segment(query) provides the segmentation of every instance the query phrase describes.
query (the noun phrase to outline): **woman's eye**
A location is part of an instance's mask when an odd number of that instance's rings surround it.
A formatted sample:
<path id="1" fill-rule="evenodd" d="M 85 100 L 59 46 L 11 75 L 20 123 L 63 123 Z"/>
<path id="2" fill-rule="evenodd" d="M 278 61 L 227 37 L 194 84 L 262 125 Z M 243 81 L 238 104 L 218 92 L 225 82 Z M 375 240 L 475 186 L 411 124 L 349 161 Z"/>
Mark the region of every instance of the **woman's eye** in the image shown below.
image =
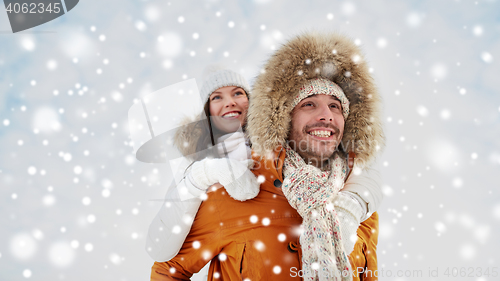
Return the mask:
<path id="1" fill-rule="evenodd" d="M 218 99 L 220 99 L 220 96 L 215 96 L 211 98 L 211 101 Z"/>
<path id="2" fill-rule="evenodd" d="M 244 95 L 244 93 L 240 92 L 236 92 L 235 94 L 236 96 L 240 95 Z"/>

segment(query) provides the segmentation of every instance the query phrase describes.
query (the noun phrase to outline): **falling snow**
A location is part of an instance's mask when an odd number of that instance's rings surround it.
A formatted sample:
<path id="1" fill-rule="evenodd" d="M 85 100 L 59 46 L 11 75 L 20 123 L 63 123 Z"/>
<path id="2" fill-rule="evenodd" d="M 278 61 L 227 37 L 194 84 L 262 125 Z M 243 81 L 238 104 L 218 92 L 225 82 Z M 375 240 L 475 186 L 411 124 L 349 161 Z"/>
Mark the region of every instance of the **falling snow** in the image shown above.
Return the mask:
<path id="1" fill-rule="evenodd" d="M 32 258 L 36 252 L 38 247 L 37 242 L 33 239 L 31 235 L 24 233 L 16 234 L 16 235 L 10 239 L 10 250 L 13 257 L 19 260 L 27 260 Z"/>
<path id="2" fill-rule="evenodd" d="M 483 52 L 482 54 L 481 52 L 481 57 L 483 61 L 487 63 L 491 63 L 493 60 L 493 56 L 488 52 Z"/>
<path id="3" fill-rule="evenodd" d="M 1 81 L 0 141 L 3 149 L 0 161 L 0 183 L 3 201 L 1 263 L 10 269 L 1 276 L 6 280 L 99 280 L 108 275 L 117 280 L 141 280 L 149 276 L 152 263 L 144 248 L 150 222 L 163 203 L 171 208 L 175 202 L 162 202 L 171 181 L 171 172 L 166 165 L 143 163 L 137 159 L 128 122 L 128 109 L 147 94 L 185 79 L 195 78 L 199 89 L 206 65 L 219 63 L 240 72 L 253 84 L 266 59 L 288 39 L 302 29 L 335 30 L 348 35 L 364 51 L 349 58 L 353 63 L 365 65 L 373 76 L 383 101 L 382 115 L 386 144 L 376 164 L 381 177 L 384 198 L 378 212 L 380 218 L 378 259 L 381 269 L 398 269 L 455 266 L 489 266 L 497 263 L 500 210 L 497 175 L 500 161 L 496 132 L 500 131 L 500 101 L 494 89 L 499 89 L 498 30 L 490 20 L 500 8 L 498 1 L 454 1 L 443 3 L 411 1 L 388 6 L 380 1 L 313 2 L 307 6 L 296 1 L 253 0 L 242 6 L 226 5 L 219 1 L 206 1 L 201 5 L 185 2 L 142 1 L 132 6 L 114 1 L 106 4 L 119 7 L 115 14 L 104 10 L 95 15 L 95 7 L 81 4 L 58 20 L 18 34 L 3 34 L 2 47 L 9 51 L 0 57 Z M 246 247 L 265 253 L 267 241 L 285 245 L 296 238 L 281 230 L 263 241 L 254 241 Z M 273 228 L 278 222 L 273 212 L 254 215 L 243 219 L 254 227 Z M 214 255 L 225 261 L 230 255 L 205 251 L 205 241 L 190 241 L 189 247 L 200 250 L 200 257 L 208 262 Z M 163 232 L 173 235 L 182 233 L 185 219 Z M 287 274 L 289 270 L 270 262 L 272 274 Z M 178 118 L 184 115 L 185 108 L 171 101 Z M 306 68 L 315 60 L 307 56 L 303 61 Z M 494 280 L 485 276 L 476 276 L 476 281 Z M 352 78 L 356 73 L 344 72 L 345 79 Z M 338 55 L 340 49 L 332 47 L 331 55 Z M 265 184 L 266 178 L 259 175 L 257 182 Z M 200 281 L 205 271 L 192 278 Z M 362 173 L 357 166 L 354 174 Z"/>
<path id="4" fill-rule="evenodd" d="M 65 242 L 56 242 L 50 246 L 48 253 L 49 259 L 52 264 L 57 267 L 66 267 L 72 264 L 75 258 L 75 254 L 74 250 L 69 243 Z"/>
<path id="5" fill-rule="evenodd" d="M 407 24 L 411 27 L 415 28 L 419 27 L 422 21 L 422 17 L 419 13 L 415 12 L 412 12 L 407 16 L 406 20 Z"/>

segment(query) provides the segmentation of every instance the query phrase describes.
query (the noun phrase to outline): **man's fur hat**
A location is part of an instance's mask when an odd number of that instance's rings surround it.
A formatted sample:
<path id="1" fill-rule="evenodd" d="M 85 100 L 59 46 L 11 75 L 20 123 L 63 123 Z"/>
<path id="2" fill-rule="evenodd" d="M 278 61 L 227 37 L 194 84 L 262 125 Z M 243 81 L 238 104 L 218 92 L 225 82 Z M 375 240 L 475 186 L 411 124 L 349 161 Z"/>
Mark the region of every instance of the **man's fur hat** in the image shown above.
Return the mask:
<path id="1" fill-rule="evenodd" d="M 350 103 L 350 113 L 345 122 L 344 132 L 341 147 L 344 152 L 354 151 L 356 155 L 356 165 L 361 168 L 373 161 L 378 151 L 384 147 L 384 136 L 380 114 L 381 99 L 360 49 L 348 38 L 338 34 L 306 33 L 291 39 L 273 54 L 256 80 L 252 92 L 247 118 L 247 132 L 250 137 L 253 151 L 261 155 L 265 155 L 286 142 L 289 134 L 291 122 L 292 103 L 301 86 L 309 79 L 320 77 L 331 80 L 342 88 Z"/>

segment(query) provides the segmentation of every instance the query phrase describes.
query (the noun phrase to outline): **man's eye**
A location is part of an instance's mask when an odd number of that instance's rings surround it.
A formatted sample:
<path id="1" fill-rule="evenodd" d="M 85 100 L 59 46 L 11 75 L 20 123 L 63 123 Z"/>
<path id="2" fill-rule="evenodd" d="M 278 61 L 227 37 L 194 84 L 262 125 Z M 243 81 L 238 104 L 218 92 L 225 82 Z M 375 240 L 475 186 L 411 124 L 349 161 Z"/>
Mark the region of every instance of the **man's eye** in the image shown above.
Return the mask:
<path id="1" fill-rule="evenodd" d="M 309 102 L 305 103 L 302 105 L 303 107 L 308 106 L 313 106 L 313 104 Z"/>
<path id="2" fill-rule="evenodd" d="M 332 104 L 331 107 L 334 108 L 339 108 L 341 107 L 337 104 Z"/>

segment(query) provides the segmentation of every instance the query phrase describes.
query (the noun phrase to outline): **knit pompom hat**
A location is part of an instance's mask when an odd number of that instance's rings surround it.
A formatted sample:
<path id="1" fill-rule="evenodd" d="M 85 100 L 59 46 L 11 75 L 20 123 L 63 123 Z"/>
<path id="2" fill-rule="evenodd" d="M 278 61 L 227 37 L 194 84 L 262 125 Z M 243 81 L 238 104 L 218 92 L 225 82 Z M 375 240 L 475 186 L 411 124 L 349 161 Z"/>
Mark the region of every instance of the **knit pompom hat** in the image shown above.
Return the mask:
<path id="1" fill-rule="evenodd" d="M 240 87 L 245 91 L 247 95 L 250 95 L 250 87 L 248 83 L 244 77 L 240 74 L 236 72 L 229 69 L 222 69 L 210 69 L 209 72 L 210 72 L 206 78 L 201 88 L 200 94 L 203 102 L 207 101 L 211 93 L 222 87 L 231 86 Z"/>
<path id="2" fill-rule="evenodd" d="M 315 78 L 307 81 L 300 89 L 298 93 L 292 103 L 291 108 L 293 108 L 304 99 L 313 95 L 321 94 L 334 96 L 340 101 L 342 108 L 342 112 L 344 119 L 347 119 L 349 112 L 349 101 L 345 95 L 343 91 L 338 85 L 333 82 L 323 78 Z"/>

